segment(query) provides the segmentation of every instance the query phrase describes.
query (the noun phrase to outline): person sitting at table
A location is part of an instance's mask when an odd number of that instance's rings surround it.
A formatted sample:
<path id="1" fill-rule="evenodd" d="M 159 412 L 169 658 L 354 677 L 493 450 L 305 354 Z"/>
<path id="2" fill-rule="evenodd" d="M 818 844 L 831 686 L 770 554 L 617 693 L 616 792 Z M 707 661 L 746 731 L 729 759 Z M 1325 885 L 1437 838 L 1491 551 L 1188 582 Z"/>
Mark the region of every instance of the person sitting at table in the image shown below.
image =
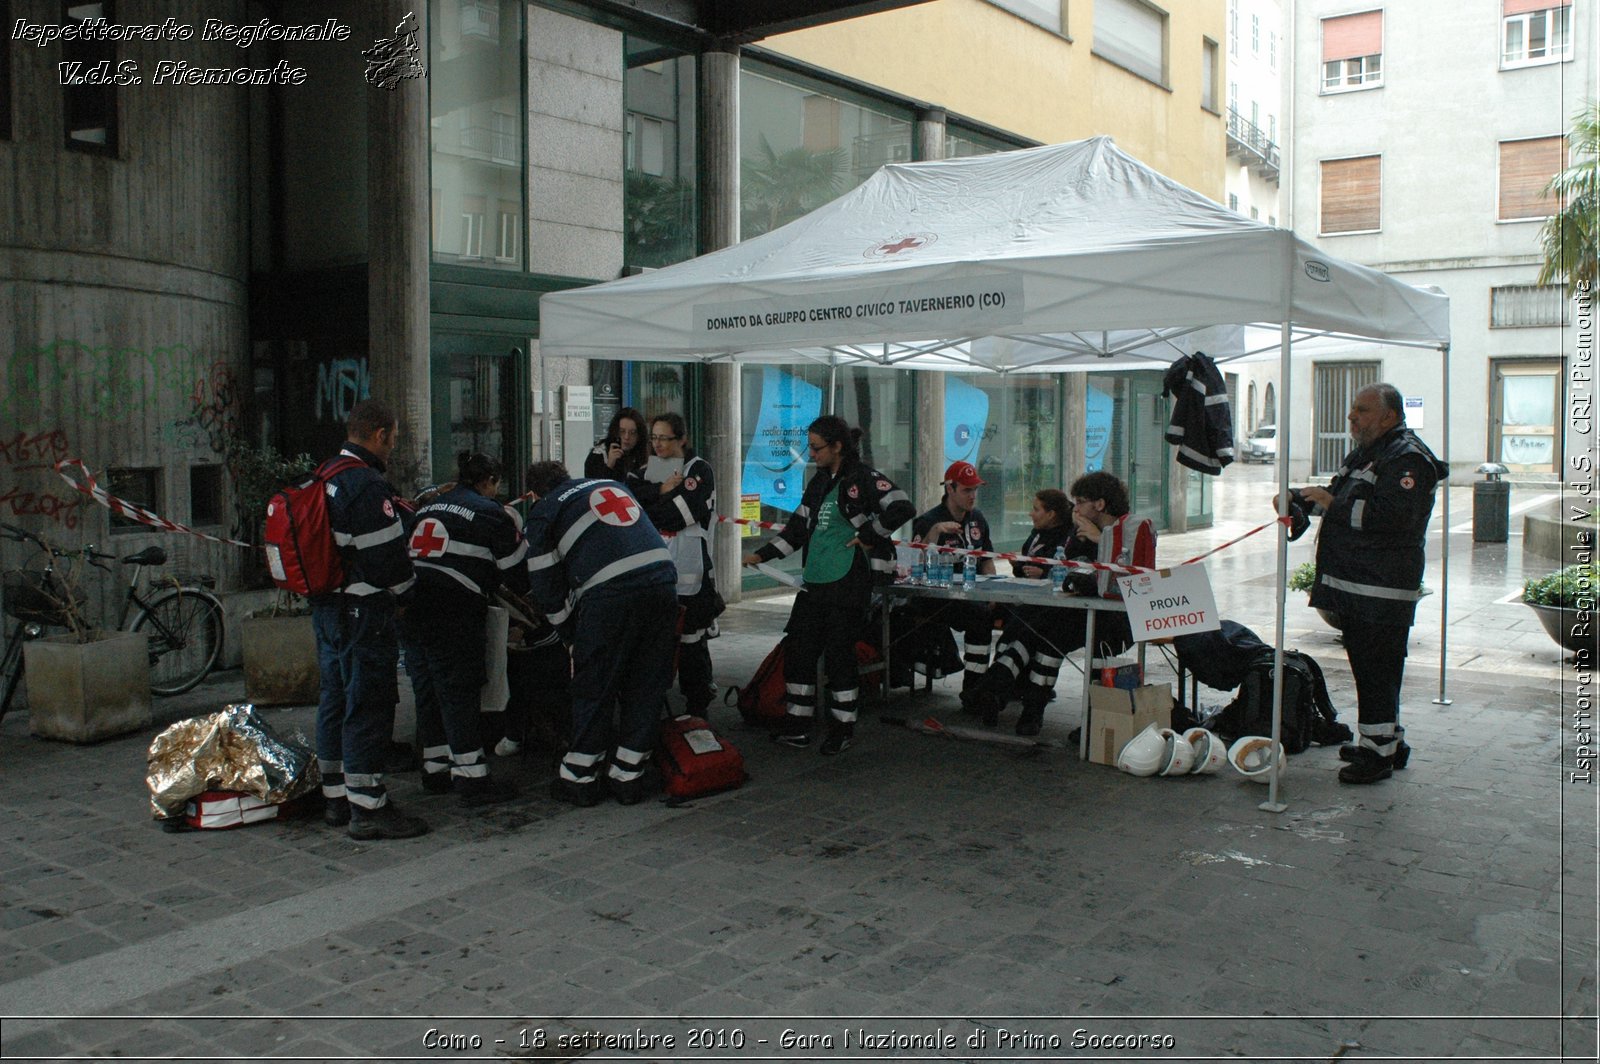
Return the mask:
<path id="1" fill-rule="evenodd" d="M 894 654 L 906 663 L 903 670 L 897 665 L 893 681 L 900 686 L 912 686 L 912 659 L 925 660 L 931 657 L 930 668 L 937 664 L 950 644 L 948 629 L 956 629 L 963 634 L 963 690 L 973 689 L 989 668 L 995 610 L 984 602 L 947 600 L 908 603 L 894 618 L 902 633 L 894 638 Z M 985 483 L 970 462 L 958 461 L 948 466 L 943 479 L 942 501 L 912 521 L 912 539 L 919 543 L 993 552 L 994 548 L 986 518 L 976 506 L 978 487 Z M 970 578 L 995 573 L 994 560 L 955 554 L 953 568 Z"/>
<path id="2" fill-rule="evenodd" d="M 1087 610 L 1059 607 L 1038 607 L 1015 614 L 987 679 L 973 699 L 963 699 L 964 709 L 981 714 L 986 724 L 997 723 L 1011 685 L 1020 685 L 1023 708 L 1015 729 L 1018 735 L 1033 736 L 1041 731 L 1045 704 L 1050 700 L 1065 654 L 1086 642 Z M 1130 514 L 1126 485 L 1110 473 L 1099 471 L 1079 477 L 1072 485 L 1072 547 L 1062 544 L 1062 558 L 1088 558 L 1106 566 L 1154 568 L 1156 535 L 1151 520 Z M 1097 647 L 1110 654 L 1122 653 L 1133 641 L 1125 613 L 1103 611 L 1096 624 Z M 1067 573 L 1067 584 L 1072 593 L 1120 599 L 1121 593 L 1111 570 L 1079 571 Z"/>

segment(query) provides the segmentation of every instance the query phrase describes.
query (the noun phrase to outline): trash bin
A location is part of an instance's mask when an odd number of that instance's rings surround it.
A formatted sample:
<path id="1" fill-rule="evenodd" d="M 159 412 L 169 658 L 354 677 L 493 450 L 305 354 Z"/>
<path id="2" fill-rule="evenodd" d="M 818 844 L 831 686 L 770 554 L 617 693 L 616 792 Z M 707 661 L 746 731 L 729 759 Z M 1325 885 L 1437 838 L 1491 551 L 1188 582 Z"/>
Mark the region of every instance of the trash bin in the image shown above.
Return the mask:
<path id="1" fill-rule="evenodd" d="M 1484 463 L 1476 471 L 1485 475 L 1485 479 L 1474 484 L 1473 505 L 1473 539 L 1475 543 L 1506 543 L 1509 535 L 1509 505 L 1511 484 L 1499 478 L 1510 470 L 1497 463 Z"/>

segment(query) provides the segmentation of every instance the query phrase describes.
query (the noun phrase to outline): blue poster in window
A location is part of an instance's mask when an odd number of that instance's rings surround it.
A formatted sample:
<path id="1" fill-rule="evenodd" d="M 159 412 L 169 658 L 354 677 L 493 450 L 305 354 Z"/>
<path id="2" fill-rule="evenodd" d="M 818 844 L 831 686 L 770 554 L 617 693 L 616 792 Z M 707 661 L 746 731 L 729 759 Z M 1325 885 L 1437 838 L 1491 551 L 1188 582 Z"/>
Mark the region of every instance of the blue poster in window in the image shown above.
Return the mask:
<path id="1" fill-rule="evenodd" d="M 1105 391 L 1091 379 L 1088 383 L 1085 402 L 1086 426 L 1085 457 L 1085 472 L 1100 471 L 1104 466 L 1112 430 L 1113 416 L 1113 400 L 1109 392 Z"/>
<path id="2" fill-rule="evenodd" d="M 970 461 L 975 467 L 979 465 L 979 447 L 986 434 L 989 408 L 989 395 L 956 375 L 945 375 L 945 461 L 947 465 L 959 461 Z"/>
<path id="3" fill-rule="evenodd" d="M 807 426 L 821 414 L 822 390 L 777 367 L 765 367 L 762 376 L 759 412 L 753 437 L 749 442 L 742 475 L 742 493 L 759 495 L 765 520 L 781 519 L 772 510 L 792 513 L 798 506 L 804 491 L 806 466 L 809 460 Z"/>

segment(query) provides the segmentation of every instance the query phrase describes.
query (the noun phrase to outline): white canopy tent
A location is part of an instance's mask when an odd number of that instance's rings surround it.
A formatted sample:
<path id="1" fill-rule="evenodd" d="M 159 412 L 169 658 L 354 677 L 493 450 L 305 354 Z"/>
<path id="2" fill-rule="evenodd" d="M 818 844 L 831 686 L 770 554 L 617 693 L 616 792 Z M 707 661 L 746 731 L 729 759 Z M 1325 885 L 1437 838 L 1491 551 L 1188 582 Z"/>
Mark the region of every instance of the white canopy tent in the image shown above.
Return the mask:
<path id="1" fill-rule="evenodd" d="M 885 166 L 854 191 L 770 233 L 665 269 L 541 298 L 541 354 L 550 357 L 672 361 L 866 364 L 902 368 L 1030 373 L 1153 366 L 1201 344 L 1218 362 L 1277 349 L 1286 396 L 1295 344 L 1322 337 L 1449 350 L 1449 302 L 1443 294 L 1406 285 L 1376 270 L 1326 256 L 1291 232 L 1248 220 L 1136 161 L 1103 136 L 1078 142 L 962 159 Z M 1277 645 L 1283 644 L 1287 541 L 1280 533 Z M 1287 490 L 1289 403 L 1282 403 L 1280 483 Z M 1271 328 L 1275 337 L 1264 345 L 1255 326 Z M 1268 804 L 1278 806 L 1276 777 Z"/>

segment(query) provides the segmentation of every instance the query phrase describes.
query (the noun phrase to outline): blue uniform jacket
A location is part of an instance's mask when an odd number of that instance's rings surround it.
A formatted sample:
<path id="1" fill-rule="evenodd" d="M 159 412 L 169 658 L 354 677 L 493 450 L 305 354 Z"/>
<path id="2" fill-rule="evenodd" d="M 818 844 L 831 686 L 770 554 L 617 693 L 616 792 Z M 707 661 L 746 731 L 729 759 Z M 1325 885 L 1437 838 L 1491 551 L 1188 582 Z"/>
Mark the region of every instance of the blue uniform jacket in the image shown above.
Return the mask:
<path id="1" fill-rule="evenodd" d="M 1424 539 L 1434 502 L 1436 484 L 1448 469 L 1411 430 L 1400 425 L 1370 445 L 1350 452 L 1328 488 L 1334 499 L 1326 511 L 1312 511 L 1321 517 L 1316 556 L 1317 582 L 1311 593 L 1310 605 L 1375 624 L 1412 625 L 1425 565 Z"/>
<path id="2" fill-rule="evenodd" d="M 664 541 L 636 498 L 619 482 L 600 479 L 568 479 L 537 500 L 529 511 L 525 531 L 532 598 L 565 636 L 571 636 L 571 612 L 584 594 L 601 585 L 618 588 L 676 584 L 677 574 Z"/>
<path id="3" fill-rule="evenodd" d="M 526 545 L 511 514 L 500 504 L 465 485 L 458 485 L 418 509 L 408 548 L 416 570 L 419 592 L 463 593 L 487 598 L 504 582 L 509 591 L 520 594 L 527 592 Z"/>
<path id="4" fill-rule="evenodd" d="M 347 441 L 340 454 L 360 459 L 364 464 L 339 473 L 326 483 L 329 525 L 341 557 L 345 578 L 343 593 L 354 596 L 370 596 L 387 592 L 400 596 L 411 590 L 415 577 L 407 546 L 409 506 L 383 477 L 384 463 L 360 445 Z"/>

